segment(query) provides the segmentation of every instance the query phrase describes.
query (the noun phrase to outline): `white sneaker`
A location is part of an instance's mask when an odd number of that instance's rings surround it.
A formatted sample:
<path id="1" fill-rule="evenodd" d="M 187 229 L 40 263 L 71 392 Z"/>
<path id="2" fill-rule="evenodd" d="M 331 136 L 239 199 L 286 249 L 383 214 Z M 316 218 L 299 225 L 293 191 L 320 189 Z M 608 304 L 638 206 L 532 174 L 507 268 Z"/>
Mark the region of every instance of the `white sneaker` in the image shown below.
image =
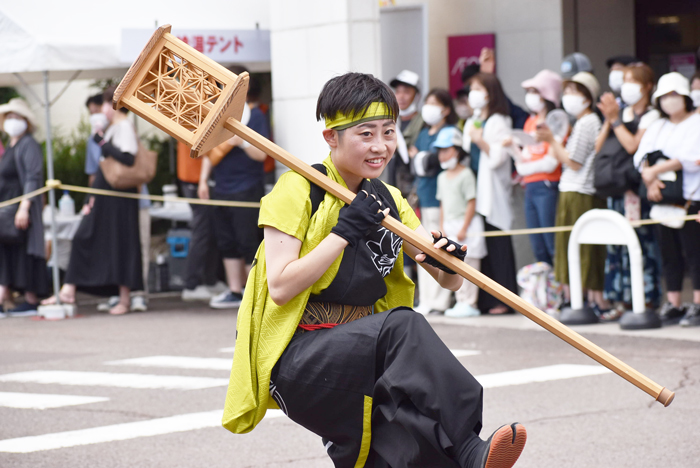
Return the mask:
<path id="1" fill-rule="evenodd" d="M 480 315 L 480 311 L 469 304 L 463 303 L 456 303 L 454 307 L 446 310 L 444 314 L 446 317 L 459 318 L 472 317 Z"/>
<path id="2" fill-rule="evenodd" d="M 114 307 L 119 303 L 119 297 L 117 296 L 111 296 L 108 300 L 108 301 L 100 303 L 97 306 L 97 310 L 101 312 L 107 312 Z"/>
<path id="3" fill-rule="evenodd" d="M 183 289 L 181 297 L 183 301 L 208 301 L 216 295 L 210 288 L 204 285 L 200 285 L 192 289 Z"/>
<path id="4" fill-rule="evenodd" d="M 218 281 L 217 283 L 213 285 L 209 285 L 205 286 L 208 290 L 212 296 L 218 295 L 223 293 L 229 291 L 229 288 L 227 284 L 221 281 Z"/>
<path id="5" fill-rule="evenodd" d="M 131 299 L 130 309 L 134 312 L 143 312 L 147 311 L 147 305 L 145 297 L 138 295 L 140 296 L 133 296 Z"/>
<path id="6" fill-rule="evenodd" d="M 428 315 L 431 311 L 430 307 L 425 306 L 421 304 L 418 304 L 414 309 L 414 311 L 419 313 L 425 316 L 426 315 Z"/>

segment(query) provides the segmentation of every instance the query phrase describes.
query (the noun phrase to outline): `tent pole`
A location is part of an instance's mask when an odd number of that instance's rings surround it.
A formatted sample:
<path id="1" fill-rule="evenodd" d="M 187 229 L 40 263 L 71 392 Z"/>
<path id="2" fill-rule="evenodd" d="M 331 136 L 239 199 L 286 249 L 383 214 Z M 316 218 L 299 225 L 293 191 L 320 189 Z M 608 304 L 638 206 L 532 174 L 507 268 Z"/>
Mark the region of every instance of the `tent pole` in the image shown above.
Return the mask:
<path id="1" fill-rule="evenodd" d="M 53 265 L 52 271 L 53 273 L 53 283 L 54 293 L 57 303 L 60 304 L 59 292 L 60 288 L 59 271 L 57 252 L 56 213 L 56 200 L 55 189 L 51 188 L 49 192 L 49 201 L 51 209 L 50 211 L 52 247 L 51 252 L 51 258 Z M 51 103 L 49 97 L 49 71 L 43 71 L 44 81 L 44 102 L 46 122 L 46 151 L 48 179 L 53 181 L 54 177 L 53 154 L 50 111 Z"/>

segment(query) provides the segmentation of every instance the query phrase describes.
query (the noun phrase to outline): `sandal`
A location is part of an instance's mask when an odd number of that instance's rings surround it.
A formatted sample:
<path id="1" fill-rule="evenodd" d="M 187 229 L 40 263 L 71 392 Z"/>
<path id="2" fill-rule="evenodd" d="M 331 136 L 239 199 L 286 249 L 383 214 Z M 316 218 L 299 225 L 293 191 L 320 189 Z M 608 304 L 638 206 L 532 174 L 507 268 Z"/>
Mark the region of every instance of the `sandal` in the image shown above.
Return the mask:
<path id="1" fill-rule="evenodd" d="M 129 305 L 125 305 L 120 302 L 113 307 L 109 310 L 109 314 L 114 315 L 122 315 L 126 314 L 130 312 L 130 309 Z"/>
<path id="2" fill-rule="evenodd" d="M 65 297 L 67 296 L 62 296 L 60 291 L 58 295 L 62 304 L 75 305 L 76 303 L 75 296 L 69 299 Z M 56 294 L 50 297 L 41 301 L 39 304 L 43 306 L 48 305 L 56 305 L 57 303 Z"/>

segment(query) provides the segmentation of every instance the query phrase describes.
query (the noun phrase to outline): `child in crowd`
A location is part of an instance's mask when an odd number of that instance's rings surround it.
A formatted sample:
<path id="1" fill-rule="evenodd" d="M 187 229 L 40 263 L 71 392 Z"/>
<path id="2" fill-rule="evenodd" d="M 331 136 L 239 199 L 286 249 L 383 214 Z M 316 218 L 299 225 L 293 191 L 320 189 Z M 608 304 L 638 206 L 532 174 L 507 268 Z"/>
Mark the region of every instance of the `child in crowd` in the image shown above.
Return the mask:
<path id="1" fill-rule="evenodd" d="M 479 235 L 484 231 L 483 219 L 476 211 L 476 180 L 472 170 L 461 163 L 466 153 L 462 148 L 463 140 L 461 132 L 454 126 L 442 130 L 434 144 L 438 151 L 440 164 L 443 171 L 438 175 L 437 188 L 437 198 L 440 202 L 440 231 L 451 240 L 468 245 L 465 263 L 479 271 L 482 258 L 486 255 L 486 245 L 485 238 Z M 454 307 L 445 311 L 445 317 L 467 317 L 480 315 L 477 303 L 479 290 L 477 286 L 465 279 L 459 290 L 455 292 L 456 302 Z"/>

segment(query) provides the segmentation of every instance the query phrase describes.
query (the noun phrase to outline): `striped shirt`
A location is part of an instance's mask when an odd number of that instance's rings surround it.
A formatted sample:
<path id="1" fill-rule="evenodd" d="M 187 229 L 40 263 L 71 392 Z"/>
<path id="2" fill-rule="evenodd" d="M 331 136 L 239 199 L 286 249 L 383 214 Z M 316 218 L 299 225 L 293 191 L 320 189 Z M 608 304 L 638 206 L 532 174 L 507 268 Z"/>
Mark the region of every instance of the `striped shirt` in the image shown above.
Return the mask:
<path id="1" fill-rule="evenodd" d="M 559 185 L 559 192 L 576 192 L 589 195 L 595 195 L 594 180 L 594 172 L 593 167 L 595 156 L 595 140 L 601 129 L 602 124 L 598 116 L 594 113 L 589 113 L 578 120 L 574 126 L 566 146 L 570 159 L 582 165 L 580 169 L 576 170 L 565 165 L 562 174 Z"/>

